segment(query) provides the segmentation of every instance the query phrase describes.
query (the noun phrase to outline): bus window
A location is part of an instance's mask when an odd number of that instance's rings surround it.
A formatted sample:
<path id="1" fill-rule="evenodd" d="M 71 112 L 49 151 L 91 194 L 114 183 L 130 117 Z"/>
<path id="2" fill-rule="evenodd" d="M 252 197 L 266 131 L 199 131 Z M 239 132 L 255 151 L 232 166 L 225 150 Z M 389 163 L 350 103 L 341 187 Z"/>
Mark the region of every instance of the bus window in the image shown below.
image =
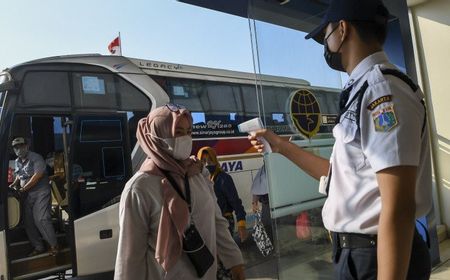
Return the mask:
<path id="1" fill-rule="evenodd" d="M 75 106 L 81 108 L 99 108 L 118 109 L 117 93 L 113 74 L 85 73 L 73 73 L 72 75 Z"/>
<path id="2" fill-rule="evenodd" d="M 75 106 L 84 111 L 88 108 L 93 109 L 102 109 L 126 112 L 128 121 L 128 128 L 131 148 L 137 143 L 136 134 L 137 125 L 139 120 L 147 115 L 151 108 L 151 101 L 135 87 L 120 77 L 112 74 L 90 73 L 72 73 L 73 85 L 73 90 Z"/>
<path id="3" fill-rule="evenodd" d="M 259 112 L 258 107 L 256 92 L 256 89 L 254 85 L 241 85 L 242 98 L 244 107 L 245 116 L 249 119 L 254 118 L 252 117 L 257 117 Z"/>
<path id="4" fill-rule="evenodd" d="M 83 120 L 81 121 L 79 141 L 82 142 L 103 142 L 122 141 L 122 131 L 121 124 L 120 120 L 103 120 Z"/>
<path id="5" fill-rule="evenodd" d="M 262 90 L 265 107 L 265 112 L 271 114 L 272 112 L 276 112 L 285 111 L 286 107 L 286 103 L 288 99 L 289 95 L 291 91 L 289 88 L 276 87 L 270 86 L 263 86 Z"/>
<path id="6" fill-rule="evenodd" d="M 70 107 L 71 103 L 68 76 L 66 72 L 28 72 L 25 76 L 18 104 L 21 107 L 31 107 L 42 106 L 47 107 L 51 106 L 62 107 Z"/>
<path id="7" fill-rule="evenodd" d="M 123 147 L 103 147 L 102 150 L 103 174 L 104 177 L 110 179 L 124 178 L 126 170 L 125 167 L 125 158 L 124 151 Z"/>
<path id="8" fill-rule="evenodd" d="M 243 112 L 242 103 L 238 87 L 227 84 L 222 83 L 206 82 L 206 87 L 208 98 L 212 111 L 216 114 L 226 115 L 230 112 Z"/>
<path id="9" fill-rule="evenodd" d="M 118 90 L 118 99 L 120 103 L 119 106 L 120 110 L 123 111 L 142 112 L 146 115 L 150 111 L 151 107 L 151 102 L 143 93 L 121 78 L 116 76 L 116 87 Z"/>
<path id="10" fill-rule="evenodd" d="M 170 97 L 172 103 L 181 104 L 186 107 L 191 111 L 196 111 L 203 112 L 208 110 L 209 105 L 205 95 L 204 94 L 205 91 L 203 82 L 195 80 L 182 79 L 170 78 L 164 78 L 159 80 L 163 88 Z"/>

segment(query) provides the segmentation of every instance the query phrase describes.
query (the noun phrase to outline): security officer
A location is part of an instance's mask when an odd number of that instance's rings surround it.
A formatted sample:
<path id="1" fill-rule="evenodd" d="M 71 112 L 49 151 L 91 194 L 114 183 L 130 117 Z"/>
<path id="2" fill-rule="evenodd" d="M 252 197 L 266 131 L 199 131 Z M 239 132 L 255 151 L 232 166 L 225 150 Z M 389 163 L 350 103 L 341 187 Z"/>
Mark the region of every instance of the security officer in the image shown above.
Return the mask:
<path id="1" fill-rule="evenodd" d="M 295 145 L 283 140 L 269 130 L 262 130 L 249 137 L 252 143 L 261 152 L 264 145 L 255 138 L 263 136 L 270 144 L 273 151 L 281 153 L 317 180 L 327 175 L 327 198 L 322 211 L 325 227 L 332 232 L 333 260 L 337 279 L 406 279 L 428 279 L 431 269 L 429 253 L 425 243 L 415 229 L 415 218 L 423 216 L 431 209 L 431 169 L 428 131 L 422 92 L 410 79 L 389 62 L 382 48 L 386 36 L 389 13 L 381 0 L 332 0 L 321 24 L 307 36 L 324 45 L 324 56 L 330 68 L 347 73 L 351 76 L 340 97 L 340 113 L 333 131 L 335 142 L 330 161 L 307 152 Z"/>
<path id="2" fill-rule="evenodd" d="M 30 241 L 34 249 L 28 256 L 34 256 L 45 252 L 45 248 L 40 236 L 41 234 L 43 239 L 47 241 L 50 246 L 49 253 L 53 256 L 57 254 L 57 242 L 55 232 L 51 220 L 51 191 L 48 178 L 46 172 L 46 165 L 44 159 L 39 154 L 29 151 L 29 147 L 24 137 L 17 137 L 12 142 L 12 146 L 17 158 L 15 161 L 15 173 L 16 177 L 14 181 L 10 186 L 18 189 L 21 193 L 25 194 L 24 209 L 24 221 L 27 234 Z"/>

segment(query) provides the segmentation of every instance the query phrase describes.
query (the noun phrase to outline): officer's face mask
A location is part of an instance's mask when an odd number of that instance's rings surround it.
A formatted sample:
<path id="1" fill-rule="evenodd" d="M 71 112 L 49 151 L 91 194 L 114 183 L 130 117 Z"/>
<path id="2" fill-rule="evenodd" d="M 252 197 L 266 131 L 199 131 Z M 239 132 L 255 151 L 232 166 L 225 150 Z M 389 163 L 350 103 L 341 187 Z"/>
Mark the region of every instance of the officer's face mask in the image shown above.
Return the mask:
<path id="1" fill-rule="evenodd" d="M 26 145 L 23 145 L 19 146 L 13 147 L 13 149 L 17 157 L 21 158 L 25 158 L 28 153 L 28 146 Z"/>
<path id="2" fill-rule="evenodd" d="M 343 44 L 344 40 L 341 43 L 336 52 L 331 52 L 328 46 L 327 40 L 339 26 L 338 24 L 324 39 L 324 57 L 329 67 L 335 70 L 345 72 L 345 70 L 342 64 L 342 58 L 341 53 L 339 53 L 340 50 Z"/>

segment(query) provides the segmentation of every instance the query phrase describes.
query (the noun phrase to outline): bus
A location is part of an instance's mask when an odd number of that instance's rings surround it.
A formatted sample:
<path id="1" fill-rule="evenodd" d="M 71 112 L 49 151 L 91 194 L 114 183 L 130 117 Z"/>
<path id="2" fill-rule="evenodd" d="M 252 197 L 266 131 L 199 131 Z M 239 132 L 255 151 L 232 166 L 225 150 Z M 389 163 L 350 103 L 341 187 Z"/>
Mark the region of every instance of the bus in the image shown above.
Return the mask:
<path id="1" fill-rule="evenodd" d="M 298 132 L 292 127 L 286 102 L 294 91 L 304 88 L 314 93 L 324 116 L 336 116 L 338 111 L 338 90 L 330 88 L 313 87 L 305 80 L 232 71 L 116 56 L 90 54 L 51 57 L 30 61 L 0 72 L 0 187 L 0 279 L 36 279 L 57 274 L 64 280 L 64 271 L 71 271 L 72 276 L 96 276 L 92 279 L 112 279 L 118 238 L 118 202 L 125 183 L 139 168 L 146 156 L 139 147 L 135 134 L 138 121 L 152 109 L 170 102 L 185 106 L 193 113 L 193 155 L 203 146 L 210 146 L 216 149 L 222 168 L 232 176 L 247 212 L 251 213 L 250 187 L 254 176 L 263 163 L 262 156 L 254 151 L 245 134 L 238 132 L 237 125 L 242 122 L 260 116 L 266 126 L 286 138 L 296 137 L 304 146 L 314 148 L 317 143 L 330 149 L 332 142 L 331 132 L 333 123 L 322 121 L 318 135 L 312 139 L 298 138 Z M 19 135 L 29 140 L 31 150 L 43 156 L 49 163 L 48 170 L 52 192 L 52 218 L 57 234 L 60 251 L 56 257 L 46 253 L 28 258 L 26 254 L 32 250 L 23 227 L 20 196 L 7 186 L 12 182 L 15 156 L 10 142 Z"/>

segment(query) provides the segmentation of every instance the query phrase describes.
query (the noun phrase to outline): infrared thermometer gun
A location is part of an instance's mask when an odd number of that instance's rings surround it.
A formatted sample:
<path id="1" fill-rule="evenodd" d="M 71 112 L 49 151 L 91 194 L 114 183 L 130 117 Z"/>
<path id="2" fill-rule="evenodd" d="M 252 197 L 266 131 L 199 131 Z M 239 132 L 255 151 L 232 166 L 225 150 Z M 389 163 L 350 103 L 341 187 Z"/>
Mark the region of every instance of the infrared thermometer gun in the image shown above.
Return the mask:
<path id="1" fill-rule="evenodd" d="M 252 134 L 250 133 L 264 128 L 261 120 L 258 116 L 257 118 L 252 119 L 242 123 L 238 125 L 239 132 L 246 133 Z M 272 152 L 272 150 L 269 143 L 262 137 L 257 137 L 258 141 L 260 141 L 264 146 L 263 153 L 268 153 Z"/>

